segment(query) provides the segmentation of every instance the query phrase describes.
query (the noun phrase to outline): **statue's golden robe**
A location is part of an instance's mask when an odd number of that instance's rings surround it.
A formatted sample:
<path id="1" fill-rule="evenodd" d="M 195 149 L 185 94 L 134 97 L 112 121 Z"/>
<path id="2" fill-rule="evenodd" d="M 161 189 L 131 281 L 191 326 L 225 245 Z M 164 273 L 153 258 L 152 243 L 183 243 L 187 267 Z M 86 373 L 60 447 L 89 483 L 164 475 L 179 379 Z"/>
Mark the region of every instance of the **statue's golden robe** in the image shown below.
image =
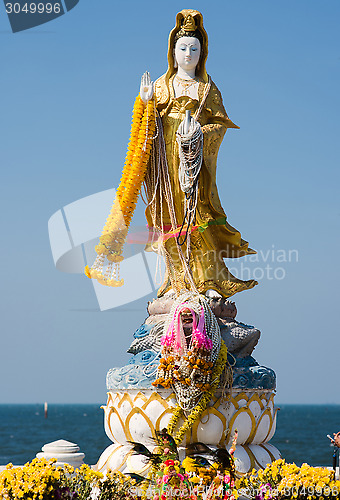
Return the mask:
<path id="1" fill-rule="evenodd" d="M 198 180 L 198 196 L 194 228 L 190 234 L 190 257 L 189 264 L 194 282 L 198 291 L 202 294 L 209 289 L 214 289 L 224 297 L 228 297 L 236 293 L 253 287 L 257 284 L 255 280 L 242 281 L 233 276 L 226 267 L 223 258 L 233 258 L 255 253 L 241 237 L 240 233 L 226 221 L 226 215 L 221 205 L 216 184 L 216 167 L 218 151 L 227 128 L 238 128 L 229 118 L 224 108 L 221 95 L 215 84 L 211 81 L 211 86 L 198 118 L 203 132 L 203 161 Z M 199 77 L 198 101 L 187 96 L 175 97 L 172 83 L 174 75 L 167 80 L 168 76 L 164 75 L 155 82 L 155 94 L 156 106 L 162 120 L 167 160 L 177 227 L 180 228 L 184 217 L 184 194 L 181 189 L 178 177 L 179 158 L 176 131 L 185 117 L 185 111 L 190 109 L 193 117 L 199 107 L 208 84 Z M 167 273 L 164 282 L 157 295 L 162 295 L 176 283 L 176 288 L 189 288 L 179 256 L 175 236 L 166 238 L 165 247 L 172 260 L 171 265 L 167 262 Z M 156 203 L 159 220 L 162 220 L 162 229 L 165 233 L 172 228 L 167 203 L 160 203 L 159 191 L 156 195 Z M 147 207 L 146 214 L 149 227 L 153 227 L 150 207 Z M 154 193 L 148 192 L 149 203 Z M 183 244 L 183 253 L 186 254 L 186 244 Z M 150 243 L 146 248 L 151 250 Z"/>

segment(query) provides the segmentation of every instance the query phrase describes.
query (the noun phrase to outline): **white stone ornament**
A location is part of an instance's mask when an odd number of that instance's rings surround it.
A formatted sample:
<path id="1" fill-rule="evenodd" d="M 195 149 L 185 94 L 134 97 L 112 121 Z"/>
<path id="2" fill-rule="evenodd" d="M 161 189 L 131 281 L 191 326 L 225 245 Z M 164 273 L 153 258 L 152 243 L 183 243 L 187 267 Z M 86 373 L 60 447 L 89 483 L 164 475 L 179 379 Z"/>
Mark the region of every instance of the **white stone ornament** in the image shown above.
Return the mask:
<path id="1" fill-rule="evenodd" d="M 54 458 L 57 459 L 56 465 L 61 465 L 68 464 L 76 468 L 80 467 L 84 462 L 83 462 L 85 454 L 79 451 L 80 449 L 78 445 L 74 443 L 61 439 L 59 440 L 45 444 L 42 448 L 42 452 L 37 453 L 36 456 L 38 458 L 44 458 L 47 460 Z"/>

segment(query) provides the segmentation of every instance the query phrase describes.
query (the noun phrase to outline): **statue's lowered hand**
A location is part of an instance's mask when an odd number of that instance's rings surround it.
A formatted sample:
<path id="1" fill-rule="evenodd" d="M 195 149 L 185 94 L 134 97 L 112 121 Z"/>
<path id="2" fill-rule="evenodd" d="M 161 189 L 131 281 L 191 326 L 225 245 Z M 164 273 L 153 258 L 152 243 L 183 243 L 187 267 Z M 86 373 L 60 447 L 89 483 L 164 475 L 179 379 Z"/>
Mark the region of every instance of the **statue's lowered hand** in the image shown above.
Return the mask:
<path id="1" fill-rule="evenodd" d="M 190 110 L 186 110 L 186 115 L 184 119 L 180 124 L 177 131 L 180 136 L 186 136 L 186 138 L 190 138 L 189 137 L 194 135 L 194 134 L 198 124 L 199 127 L 200 125 L 191 114 Z"/>
<path id="2" fill-rule="evenodd" d="M 142 76 L 141 80 L 140 91 L 140 96 L 144 103 L 145 103 L 152 99 L 153 95 L 153 83 L 151 80 L 149 72 L 145 72 Z"/>
<path id="3" fill-rule="evenodd" d="M 184 126 L 183 128 L 184 130 L 184 134 L 188 134 L 190 126 L 191 117 L 191 113 L 189 109 L 188 111 L 187 109 L 185 118 L 184 122 Z"/>

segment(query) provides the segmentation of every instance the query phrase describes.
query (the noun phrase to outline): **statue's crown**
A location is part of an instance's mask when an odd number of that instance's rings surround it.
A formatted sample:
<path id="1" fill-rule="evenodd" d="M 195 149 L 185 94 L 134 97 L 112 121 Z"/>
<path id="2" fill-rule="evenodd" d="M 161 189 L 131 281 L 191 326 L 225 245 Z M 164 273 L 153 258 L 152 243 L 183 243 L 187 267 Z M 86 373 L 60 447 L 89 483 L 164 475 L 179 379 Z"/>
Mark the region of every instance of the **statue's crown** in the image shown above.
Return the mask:
<path id="1" fill-rule="evenodd" d="M 196 26 L 195 21 L 192 15 L 190 14 L 189 14 L 184 18 L 183 25 L 184 26 L 182 26 L 185 31 L 194 31 L 196 30 Z"/>

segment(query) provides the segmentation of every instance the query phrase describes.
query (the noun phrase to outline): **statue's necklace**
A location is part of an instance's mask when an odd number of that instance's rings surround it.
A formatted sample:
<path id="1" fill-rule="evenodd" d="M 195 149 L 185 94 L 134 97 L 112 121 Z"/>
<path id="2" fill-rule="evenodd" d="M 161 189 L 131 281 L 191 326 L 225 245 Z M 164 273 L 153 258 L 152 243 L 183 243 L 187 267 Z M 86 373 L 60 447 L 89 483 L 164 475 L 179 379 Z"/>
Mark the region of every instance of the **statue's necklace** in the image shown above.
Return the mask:
<path id="1" fill-rule="evenodd" d="M 198 83 L 196 79 L 188 79 L 190 80 L 183 79 L 179 77 L 176 75 L 175 79 L 177 84 L 178 85 L 182 87 L 183 91 L 183 95 L 188 95 L 188 89 L 193 85 L 197 83 Z"/>

